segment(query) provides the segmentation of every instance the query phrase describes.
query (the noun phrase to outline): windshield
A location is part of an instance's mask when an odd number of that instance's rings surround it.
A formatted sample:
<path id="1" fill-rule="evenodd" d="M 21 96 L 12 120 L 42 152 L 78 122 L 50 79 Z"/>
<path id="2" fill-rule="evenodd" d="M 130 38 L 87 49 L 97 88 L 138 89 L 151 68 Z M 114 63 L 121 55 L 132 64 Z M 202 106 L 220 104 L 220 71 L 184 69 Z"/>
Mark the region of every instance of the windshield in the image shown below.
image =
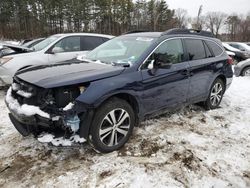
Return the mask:
<path id="1" fill-rule="evenodd" d="M 126 36 L 122 36 L 113 39 L 101 45 L 86 55 L 86 59 L 88 59 L 94 61 L 99 61 L 103 63 L 112 64 L 122 64 L 127 64 L 131 65 L 134 64 L 143 53 L 155 40 L 155 38 L 145 37 L 136 37 Z"/>
<path id="2" fill-rule="evenodd" d="M 47 38 L 46 39 L 39 43 L 34 46 L 33 47 L 34 51 L 39 51 L 43 49 L 59 38 L 61 36 L 51 36 Z"/>

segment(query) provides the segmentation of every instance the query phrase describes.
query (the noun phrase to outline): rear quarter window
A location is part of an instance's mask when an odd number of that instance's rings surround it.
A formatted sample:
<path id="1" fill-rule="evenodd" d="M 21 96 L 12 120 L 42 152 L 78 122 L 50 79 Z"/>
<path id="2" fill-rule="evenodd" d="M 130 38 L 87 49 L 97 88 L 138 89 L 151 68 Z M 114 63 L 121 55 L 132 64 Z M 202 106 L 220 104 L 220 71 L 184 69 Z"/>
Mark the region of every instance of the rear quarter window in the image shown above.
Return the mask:
<path id="1" fill-rule="evenodd" d="M 217 44 L 215 42 L 209 41 L 205 41 L 206 43 L 212 51 L 214 55 L 214 56 L 218 56 L 222 54 L 223 52 L 222 48 Z"/>

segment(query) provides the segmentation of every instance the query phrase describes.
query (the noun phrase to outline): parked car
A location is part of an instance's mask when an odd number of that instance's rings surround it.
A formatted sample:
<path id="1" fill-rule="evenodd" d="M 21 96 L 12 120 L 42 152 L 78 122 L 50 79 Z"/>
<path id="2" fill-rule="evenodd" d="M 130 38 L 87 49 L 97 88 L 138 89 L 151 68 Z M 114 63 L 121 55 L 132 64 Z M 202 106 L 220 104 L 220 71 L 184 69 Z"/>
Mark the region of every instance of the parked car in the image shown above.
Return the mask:
<path id="1" fill-rule="evenodd" d="M 238 49 L 233 47 L 228 44 L 223 42 L 222 44 L 226 51 L 229 51 L 235 53 L 234 60 L 234 64 L 237 64 L 239 62 L 247 59 L 250 58 L 250 57 L 249 53 L 242 51 L 241 51 Z"/>
<path id="2" fill-rule="evenodd" d="M 248 59 L 240 62 L 235 66 L 234 67 L 234 74 L 237 76 L 250 76 L 250 59 Z"/>
<path id="3" fill-rule="evenodd" d="M 12 78 L 16 71 L 32 66 L 37 65 L 51 64 L 56 63 L 74 58 L 78 55 L 84 52 L 89 51 L 101 44 L 114 37 L 113 36 L 107 35 L 96 34 L 86 33 L 72 33 L 68 34 L 59 34 L 53 35 L 47 38 L 41 42 L 37 44 L 32 48 L 34 52 L 11 55 L 5 56 L 0 59 L 0 85 L 8 85 L 12 83 Z"/>
<path id="4" fill-rule="evenodd" d="M 229 45 L 240 50 L 241 51 L 246 51 L 250 56 L 250 48 L 247 44 L 239 42 L 228 42 Z"/>
<path id="5" fill-rule="evenodd" d="M 7 43 L 1 43 L 0 46 L 0 58 L 4 56 L 17 54 L 22 53 L 32 52 L 33 50 L 27 47 L 22 46 L 18 45 L 11 44 Z"/>
<path id="6" fill-rule="evenodd" d="M 250 42 L 245 43 L 249 46 L 250 46 Z"/>
<path id="7" fill-rule="evenodd" d="M 10 111 L 10 119 L 18 131 L 25 137 L 32 133 L 37 135 L 44 130 L 54 132 L 62 129 L 63 135 L 67 133 L 78 134 L 87 140 L 100 152 L 109 152 L 120 149 L 128 140 L 133 130 L 134 126 L 147 117 L 151 117 L 181 106 L 200 102 L 208 109 L 214 109 L 218 107 L 226 90 L 230 86 L 233 77 L 232 60 L 225 51 L 219 39 L 214 38 L 210 32 L 181 29 L 173 29 L 162 33 L 158 32 L 136 32 L 117 37 L 101 45 L 86 55 L 82 61 L 76 60 L 56 64 L 37 66 L 18 71 L 14 78 L 14 82 L 8 91 L 6 97 L 6 103 Z"/>
<path id="8" fill-rule="evenodd" d="M 46 38 L 37 38 L 39 39 L 34 39 L 28 42 L 23 44 L 22 46 L 29 48 L 31 48 L 45 39 Z"/>

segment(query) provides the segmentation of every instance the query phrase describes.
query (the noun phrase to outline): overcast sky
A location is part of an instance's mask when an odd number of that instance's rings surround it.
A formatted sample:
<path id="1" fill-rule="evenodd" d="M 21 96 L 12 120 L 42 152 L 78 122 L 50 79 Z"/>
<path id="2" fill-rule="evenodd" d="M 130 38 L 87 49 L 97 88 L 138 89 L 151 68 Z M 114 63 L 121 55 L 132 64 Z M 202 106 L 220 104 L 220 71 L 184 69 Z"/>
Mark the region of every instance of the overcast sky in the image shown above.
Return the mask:
<path id="1" fill-rule="evenodd" d="M 224 12 L 228 14 L 235 13 L 246 15 L 250 10 L 250 0 L 166 0 L 170 8 L 173 9 L 182 8 L 187 10 L 189 15 L 193 17 L 197 15 L 198 14 L 198 10 L 200 5 L 203 5 L 203 14 L 210 11 L 219 11 Z"/>

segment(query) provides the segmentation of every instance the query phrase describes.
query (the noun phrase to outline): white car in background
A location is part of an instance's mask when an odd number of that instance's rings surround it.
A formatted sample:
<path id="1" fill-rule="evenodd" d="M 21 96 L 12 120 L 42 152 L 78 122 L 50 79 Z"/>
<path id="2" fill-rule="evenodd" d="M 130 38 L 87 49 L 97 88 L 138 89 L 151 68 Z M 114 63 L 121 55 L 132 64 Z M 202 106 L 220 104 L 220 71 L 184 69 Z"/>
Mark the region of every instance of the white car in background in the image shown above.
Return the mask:
<path id="1" fill-rule="evenodd" d="M 247 45 L 247 44 L 239 42 L 228 42 L 229 45 L 240 50 L 241 51 L 246 51 L 250 53 L 250 46 Z"/>
<path id="2" fill-rule="evenodd" d="M 44 40 L 33 47 L 34 52 L 11 55 L 8 55 L 0 58 L 0 86 L 4 86 L 12 84 L 12 79 L 16 71 L 32 66 L 37 65 L 48 64 L 52 63 L 52 64 L 60 62 L 69 60 L 75 58 L 80 55 L 92 50 L 101 44 L 105 42 L 114 37 L 115 36 L 108 35 L 88 33 L 71 33 L 67 34 L 56 34 L 49 37 Z"/>

